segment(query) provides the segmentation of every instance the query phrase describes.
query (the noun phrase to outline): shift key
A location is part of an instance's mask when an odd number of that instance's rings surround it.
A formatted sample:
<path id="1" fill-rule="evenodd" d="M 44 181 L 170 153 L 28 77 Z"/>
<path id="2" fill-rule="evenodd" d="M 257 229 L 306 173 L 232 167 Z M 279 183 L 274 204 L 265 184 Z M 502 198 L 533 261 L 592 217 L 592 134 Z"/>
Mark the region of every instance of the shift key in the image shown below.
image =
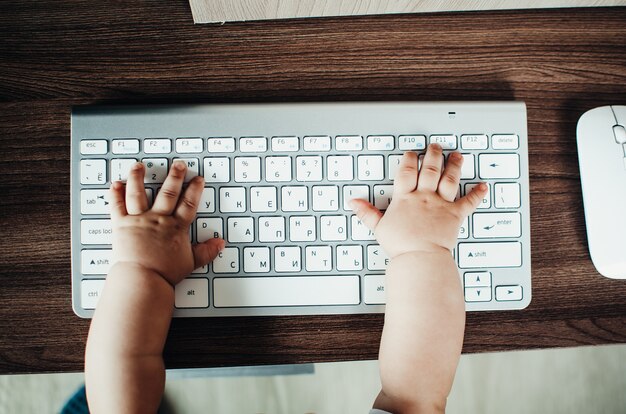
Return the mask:
<path id="1" fill-rule="evenodd" d="M 491 243 L 460 243 L 458 246 L 459 268 L 473 268 L 496 267 L 520 267 L 522 263 L 522 247 L 520 242 L 495 242 Z"/>

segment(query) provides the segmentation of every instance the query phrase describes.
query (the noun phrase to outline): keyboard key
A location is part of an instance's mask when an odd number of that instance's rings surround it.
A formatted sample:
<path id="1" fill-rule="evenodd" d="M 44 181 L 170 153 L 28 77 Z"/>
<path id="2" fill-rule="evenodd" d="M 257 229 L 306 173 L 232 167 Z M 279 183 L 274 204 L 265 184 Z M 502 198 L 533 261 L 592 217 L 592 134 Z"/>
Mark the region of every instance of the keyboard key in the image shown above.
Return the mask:
<path id="1" fill-rule="evenodd" d="M 191 272 L 192 275 L 199 274 L 204 274 L 208 273 L 208 264 L 205 264 L 205 265 L 195 269 Z"/>
<path id="2" fill-rule="evenodd" d="M 176 141 L 176 152 L 181 154 L 190 153 L 203 153 L 203 142 L 202 138 L 177 138 Z"/>
<path id="3" fill-rule="evenodd" d="M 226 183 L 230 181 L 230 159 L 223 157 L 216 157 L 214 158 L 204 158 L 204 174 L 205 182 L 210 183 Z"/>
<path id="4" fill-rule="evenodd" d="M 239 273 L 239 249 L 236 247 L 225 247 L 218 255 L 211 264 L 214 273 Z"/>
<path id="5" fill-rule="evenodd" d="M 330 181 L 349 181 L 353 180 L 354 176 L 353 168 L 354 169 L 352 156 L 347 155 L 345 156 L 328 156 L 327 159 L 327 171 L 328 169 L 327 178 Z"/>
<path id="6" fill-rule="evenodd" d="M 364 181 L 379 181 L 384 179 L 384 157 L 379 155 L 368 155 L 364 156 L 358 156 L 357 161 L 358 168 L 358 172 L 357 176 L 359 180 Z"/>
<path id="7" fill-rule="evenodd" d="M 274 252 L 274 270 L 277 272 L 299 272 L 301 269 L 301 248 L 298 246 L 281 246 L 279 247 L 275 247 Z"/>
<path id="8" fill-rule="evenodd" d="M 398 137 L 398 147 L 400 150 L 407 151 L 413 150 L 413 151 L 426 149 L 426 136 L 422 135 L 402 135 Z"/>
<path id="9" fill-rule="evenodd" d="M 250 187 L 250 210 L 253 212 L 273 212 L 277 211 L 277 191 L 276 187 Z"/>
<path id="10" fill-rule="evenodd" d="M 473 216 L 473 236 L 476 238 L 496 238 L 519 237 L 521 236 L 521 215 L 518 213 L 475 213 Z"/>
<path id="11" fill-rule="evenodd" d="M 354 199 L 362 199 L 370 202 L 369 191 L 370 191 L 369 186 L 365 185 L 347 185 L 343 187 L 343 209 L 347 211 L 352 211 L 347 202 Z"/>
<path id="12" fill-rule="evenodd" d="M 358 271 L 363 269 L 363 249 L 361 245 L 338 245 L 336 248 L 336 264 L 337 270 L 342 271 Z"/>
<path id="13" fill-rule="evenodd" d="M 84 309 L 95 309 L 104 287 L 105 281 L 104 279 L 95 279 L 93 280 L 85 279 L 81 281 L 80 289 L 81 293 L 81 307 Z"/>
<path id="14" fill-rule="evenodd" d="M 248 273 L 266 273 L 270 272 L 270 249 L 267 247 L 247 247 L 243 249 L 244 265 L 244 271 Z"/>
<path id="15" fill-rule="evenodd" d="M 130 169 L 137 161 L 136 159 L 111 159 L 111 182 L 118 181 L 126 182 Z"/>
<path id="16" fill-rule="evenodd" d="M 81 229 L 81 243 L 85 245 L 110 245 L 112 241 L 112 227 L 110 219 L 86 219 L 80 221 Z"/>
<path id="17" fill-rule="evenodd" d="M 265 177 L 268 182 L 286 182 L 292 180 L 292 173 L 291 158 L 286 156 L 281 156 L 279 157 L 268 157 L 264 160 L 266 160 L 266 177 Z"/>
<path id="18" fill-rule="evenodd" d="M 494 186 L 494 195 L 495 207 L 500 209 L 515 208 L 520 208 L 520 185 L 517 183 L 496 183 Z"/>
<path id="19" fill-rule="evenodd" d="M 423 162 L 424 156 L 425 158 L 425 153 L 423 153 L 418 156 L 418 170 L 420 170 Z M 441 169 L 443 172 L 445 165 L 445 158 L 443 155 L 441 158 Z"/>
<path id="20" fill-rule="evenodd" d="M 195 177 L 199 175 L 199 159 L 195 158 L 175 158 L 174 161 L 181 161 L 185 163 L 187 167 L 186 174 L 184 180 L 185 184 L 191 180 Z"/>
<path id="21" fill-rule="evenodd" d="M 160 138 L 152 138 L 144 140 L 144 152 L 147 154 L 170 154 L 172 146 L 170 139 Z"/>
<path id="22" fill-rule="evenodd" d="M 368 150 L 377 151 L 390 151 L 394 149 L 394 136 L 390 135 L 375 135 L 367 137 L 367 146 Z"/>
<path id="23" fill-rule="evenodd" d="M 241 187 L 220 187 L 220 197 L 219 199 L 220 211 L 224 213 L 245 212 L 247 207 L 246 206 L 246 192 L 245 188 Z"/>
<path id="24" fill-rule="evenodd" d="M 284 136 L 280 137 L 272 137 L 272 151 L 277 152 L 297 152 L 299 149 L 299 138 L 296 136 Z"/>
<path id="25" fill-rule="evenodd" d="M 331 150 L 331 141 L 330 136 L 305 136 L 303 139 L 303 147 L 304 151 L 317 152 L 327 152 Z"/>
<path id="26" fill-rule="evenodd" d="M 259 222 L 258 226 L 259 230 L 259 242 L 285 242 L 285 217 L 259 217 Z"/>
<path id="27" fill-rule="evenodd" d="M 374 233 L 368 228 L 365 225 L 356 215 L 351 215 L 351 229 L 350 238 L 356 241 L 375 240 Z"/>
<path id="28" fill-rule="evenodd" d="M 228 241 L 231 243 L 250 243 L 254 241 L 254 221 L 252 217 L 231 217 L 227 219 L 227 231 Z"/>
<path id="29" fill-rule="evenodd" d="M 313 211 L 337 211 L 339 208 L 339 188 L 336 186 L 315 186 L 311 188 L 312 196 L 312 207 Z"/>
<path id="30" fill-rule="evenodd" d="M 483 198 L 481 202 L 478 206 L 477 209 L 487 209 L 491 207 L 491 187 L 489 183 L 485 183 L 488 187 L 488 191 Z M 478 183 L 469 183 L 465 185 L 465 194 L 469 194 L 471 191 Z"/>
<path id="31" fill-rule="evenodd" d="M 459 232 L 457 238 L 460 239 L 467 239 L 469 236 L 469 217 L 465 217 L 460 227 Z"/>
<path id="32" fill-rule="evenodd" d="M 243 137 L 239 139 L 239 146 L 240 152 L 244 153 L 267 152 L 267 138 L 263 137 Z"/>
<path id="33" fill-rule="evenodd" d="M 165 158 L 145 158 L 141 160 L 145 167 L 144 183 L 163 183 L 168 173 L 168 160 Z"/>
<path id="34" fill-rule="evenodd" d="M 364 302 L 369 305 L 380 304 L 386 304 L 385 285 L 385 275 L 366 275 L 364 278 Z"/>
<path id="35" fill-rule="evenodd" d="M 390 180 L 394 180 L 399 167 L 402 156 L 400 155 L 390 155 L 388 158 L 388 177 Z"/>
<path id="36" fill-rule="evenodd" d="M 105 214 L 110 214 L 109 197 L 109 189 L 99 189 L 97 190 L 81 190 L 80 194 L 81 196 L 81 213 L 86 215 Z"/>
<path id="37" fill-rule="evenodd" d="M 481 272 L 464 272 L 464 287 L 490 287 L 492 283 L 491 280 L 491 273 L 486 271 Z"/>
<path id="38" fill-rule="evenodd" d="M 492 149 L 497 150 L 511 150 L 519 148 L 519 139 L 518 135 L 514 134 L 495 134 L 491 136 Z"/>
<path id="39" fill-rule="evenodd" d="M 346 216 L 320 216 L 320 239 L 323 241 L 345 241 L 347 238 L 347 223 Z"/>
<path id="40" fill-rule="evenodd" d="M 461 179 L 475 179 L 475 171 L 474 158 L 475 158 L 473 154 L 462 154 L 464 160 L 461 171 Z"/>
<path id="41" fill-rule="evenodd" d="M 236 157 L 234 160 L 234 167 L 235 169 L 234 178 L 236 182 L 261 182 L 261 157 Z"/>
<path id="42" fill-rule="evenodd" d="M 326 272 L 332 270 L 332 250 L 330 246 L 307 246 L 305 249 L 305 267 L 308 272 Z"/>
<path id="43" fill-rule="evenodd" d="M 488 139 L 487 135 L 483 134 L 476 135 L 461 135 L 461 148 L 464 150 L 482 150 L 488 148 Z"/>
<path id="44" fill-rule="evenodd" d="M 82 140 L 80 143 L 80 151 L 82 155 L 102 155 L 108 153 L 108 142 L 105 140 Z"/>
<path id="45" fill-rule="evenodd" d="M 107 183 L 107 177 L 106 160 L 94 159 L 90 159 L 86 160 L 80 160 L 80 180 L 81 184 L 90 185 L 101 185 Z"/>
<path id="46" fill-rule="evenodd" d="M 465 302 L 488 302 L 492 300 L 492 291 L 490 287 L 470 287 L 464 289 L 465 297 Z"/>
<path id="47" fill-rule="evenodd" d="M 112 250 L 108 249 L 90 250 L 83 249 L 85 250 L 81 250 L 81 273 L 84 275 L 107 275 L 113 263 L 112 260 Z"/>
<path id="48" fill-rule="evenodd" d="M 289 219 L 290 224 L 289 229 L 290 234 L 289 237 L 290 241 L 297 242 L 311 242 L 316 240 L 316 220 L 314 216 L 291 216 Z"/>
<path id="49" fill-rule="evenodd" d="M 508 286 L 496 286 L 495 293 L 495 297 L 497 301 L 521 301 L 523 298 L 523 288 L 519 285 L 510 285 Z"/>
<path id="50" fill-rule="evenodd" d="M 504 179 L 519 178 L 520 174 L 520 163 L 518 154 L 479 154 L 479 171 L 481 179 Z"/>
<path id="51" fill-rule="evenodd" d="M 304 276 L 290 277 L 286 276 L 278 277 L 215 278 L 213 283 L 214 289 L 214 303 L 216 307 L 257 307 L 280 306 L 297 306 L 354 305 L 360 303 L 360 284 L 359 277 L 355 275 L 347 275 L 343 276 Z"/>
<path id="52" fill-rule="evenodd" d="M 210 153 L 231 153 L 235 151 L 235 139 L 231 137 L 212 137 L 207 139 L 207 151 Z"/>
<path id="53" fill-rule="evenodd" d="M 338 151 L 361 151 L 363 148 L 363 140 L 362 136 L 335 136 L 335 149 Z"/>
<path id="54" fill-rule="evenodd" d="M 296 179 L 303 182 L 322 181 L 323 175 L 322 156 L 301 156 L 296 158 Z"/>
<path id="55" fill-rule="evenodd" d="M 187 278 L 178 283 L 175 287 L 175 308 L 205 308 L 209 306 L 209 281 L 205 278 Z"/>
<path id="56" fill-rule="evenodd" d="M 459 243 L 458 248 L 458 253 L 459 267 L 462 268 L 513 267 L 517 267 L 521 266 L 521 258 L 522 246 L 520 242 L 494 242 L 490 243 Z"/>
<path id="57" fill-rule="evenodd" d="M 215 213 L 215 189 L 211 187 L 205 187 L 202 194 L 199 204 L 198 209 L 198 213 Z"/>
<path id="58" fill-rule="evenodd" d="M 117 139 L 112 141 L 112 153 L 118 155 L 131 154 L 135 154 L 139 153 L 139 139 Z"/>
<path id="59" fill-rule="evenodd" d="M 442 149 L 447 150 L 453 150 L 457 149 L 457 136 L 451 134 L 449 135 L 430 135 L 429 140 L 429 144 L 436 143 L 441 145 Z"/>
<path id="60" fill-rule="evenodd" d="M 196 228 L 197 242 L 201 243 L 208 240 L 212 238 L 223 238 L 223 218 L 213 218 L 198 218 L 196 221 Z"/>
<path id="61" fill-rule="evenodd" d="M 385 251 L 378 245 L 367 245 L 367 266 L 368 270 L 386 270 L 389 263 L 389 258 Z"/>
<path id="62" fill-rule="evenodd" d="M 375 185 L 374 188 L 374 206 L 381 210 L 386 210 L 390 203 L 392 198 L 393 192 L 393 185 Z"/>
<path id="63" fill-rule="evenodd" d="M 106 215 L 110 214 L 110 200 L 109 196 L 110 194 L 109 189 L 90 190 L 86 189 L 80 191 L 81 205 L 81 214 L 88 215 Z M 152 189 L 146 188 L 145 191 L 148 202 L 148 206 L 151 207 L 152 203 Z"/>
<path id="64" fill-rule="evenodd" d="M 282 211 L 287 212 L 308 211 L 308 192 L 307 187 L 301 186 L 286 186 L 282 187 L 281 194 L 281 207 Z"/>

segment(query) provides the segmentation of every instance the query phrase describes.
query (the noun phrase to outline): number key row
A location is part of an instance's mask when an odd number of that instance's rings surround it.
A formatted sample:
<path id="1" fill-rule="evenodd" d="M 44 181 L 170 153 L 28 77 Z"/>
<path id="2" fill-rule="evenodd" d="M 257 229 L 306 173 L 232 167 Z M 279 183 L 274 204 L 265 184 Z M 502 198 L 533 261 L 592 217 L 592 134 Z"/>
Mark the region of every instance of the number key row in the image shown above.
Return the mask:
<path id="1" fill-rule="evenodd" d="M 377 155 L 331 155 L 323 157 L 318 155 L 257 157 L 251 156 L 236 157 L 232 159 L 227 157 L 208 157 L 202 159 L 203 171 L 206 183 L 226 183 L 233 180 L 238 183 L 275 182 L 287 182 L 295 180 L 302 182 L 337 181 L 381 181 L 387 179 L 394 180 L 402 155 L 394 154 L 389 156 Z M 515 179 L 520 177 L 520 162 L 519 155 L 514 153 L 484 153 L 478 155 L 477 168 L 474 154 L 463 154 L 464 160 L 461 179 L 474 179 L 477 174 L 483 179 Z M 100 185 L 108 182 L 107 169 L 107 159 L 87 159 L 80 162 L 80 176 L 81 184 L 90 185 Z M 146 167 L 144 183 L 162 183 L 167 176 L 169 159 L 163 158 L 145 158 L 141 160 Z M 138 160 L 131 158 L 110 159 L 110 181 L 125 181 L 132 165 Z M 186 182 L 201 173 L 201 160 L 197 158 L 174 158 L 187 164 Z M 235 173 L 231 177 L 231 162 Z M 420 167 L 423 157 L 423 153 L 420 157 Z"/>

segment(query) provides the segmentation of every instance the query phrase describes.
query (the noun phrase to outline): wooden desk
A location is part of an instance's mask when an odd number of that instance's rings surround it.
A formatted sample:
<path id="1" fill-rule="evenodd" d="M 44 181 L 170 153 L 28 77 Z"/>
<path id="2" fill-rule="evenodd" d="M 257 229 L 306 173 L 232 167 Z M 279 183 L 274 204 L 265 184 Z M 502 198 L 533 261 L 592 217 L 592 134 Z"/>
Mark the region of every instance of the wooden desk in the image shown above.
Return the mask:
<path id="1" fill-rule="evenodd" d="M 532 230 L 533 304 L 525 311 L 468 314 L 465 353 L 626 342 L 626 282 L 606 279 L 593 269 L 587 250 L 575 138 L 576 121 L 584 111 L 602 105 L 626 102 L 626 8 L 555 10 L 341 18 L 193 26 L 187 0 L 131 2 L 58 1 L 52 2 L 7 0 L 0 3 L 0 307 L 0 374 L 81 370 L 89 321 L 75 317 L 70 306 L 69 157 L 71 105 L 110 103 L 137 103 L 347 100 L 524 100 L 528 107 Z M 168 368 L 376 359 L 383 315 L 352 316 L 206 319 L 174 320 L 164 355 Z"/>

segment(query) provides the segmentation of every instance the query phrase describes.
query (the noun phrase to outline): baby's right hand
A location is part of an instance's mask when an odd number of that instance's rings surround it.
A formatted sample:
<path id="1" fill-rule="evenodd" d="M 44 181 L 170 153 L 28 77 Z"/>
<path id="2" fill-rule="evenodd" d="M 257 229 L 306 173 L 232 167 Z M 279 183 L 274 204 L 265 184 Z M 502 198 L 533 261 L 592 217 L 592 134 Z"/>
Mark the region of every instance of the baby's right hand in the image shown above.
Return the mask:
<path id="1" fill-rule="evenodd" d="M 463 160 L 462 155 L 456 152 L 450 154 L 445 169 L 442 170 L 442 148 L 436 144 L 431 144 L 428 148 L 421 167 L 418 173 L 418 155 L 414 152 L 406 152 L 402 158 L 394 180 L 393 197 L 385 215 L 366 200 L 354 199 L 350 203 L 359 219 L 371 230 L 375 233 L 376 238 L 390 258 L 413 251 L 432 252 L 451 251 L 455 246 L 462 221 L 475 210 L 487 192 L 487 186 L 483 183 L 476 185 L 470 193 L 456 201 L 454 200 L 458 190 Z"/>

